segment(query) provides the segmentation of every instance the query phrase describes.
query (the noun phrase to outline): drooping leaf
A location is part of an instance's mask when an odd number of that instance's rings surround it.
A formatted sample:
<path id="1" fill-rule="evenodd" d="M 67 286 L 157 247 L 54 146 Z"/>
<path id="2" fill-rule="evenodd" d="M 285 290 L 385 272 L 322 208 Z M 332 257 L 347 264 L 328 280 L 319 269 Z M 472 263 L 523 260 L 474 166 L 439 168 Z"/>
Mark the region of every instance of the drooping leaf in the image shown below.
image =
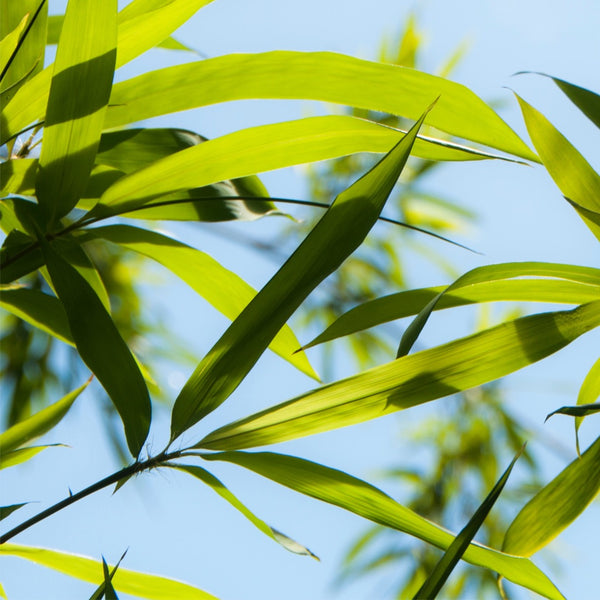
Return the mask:
<path id="1" fill-rule="evenodd" d="M 506 533 L 503 546 L 504 552 L 521 556 L 530 556 L 546 545 L 579 516 L 600 490 L 600 436 L 582 455 L 571 463 L 525 505 L 511 524 Z"/>
<path id="2" fill-rule="evenodd" d="M 167 466 L 186 472 L 202 481 L 228 502 L 248 519 L 258 529 L 263 533 L 275 541 L 282 545 L 285 549 L 297 554 L 309 556 L 319 560 L 309 549 L 288 537 L 270 526 L 252 512 L 234 495 L 230 491 L 221 481 L 209 472 L 199 466 L 178 464 L 168 464 Z"/>
<path id="3" fill-rule="evenodd" d="M 262 354 L 275 335 L 315 287 L 341 264 L 362 242 L 376 221 L 409 156 L 417 133 L 426 115 L 426 111 L 409 133 L 374 167 L 339 195 L 324 215 L 293 254 L 236 319 L 198 366 L 176 399 L 172 414 L 171 433 L 172 440 L 220 405 L 237 387 Z"/>
<path id="4" fill-rule="evenodd" d="M 348 56 L 326 52 L 302 52 L 276 51 L 257 54 L 233 54 L 163 69 L 138 76 L 115 85 L 110 101 L 111 107 L 107 115 L 106 127 L 117 127 L 155 116 L 228 101 L 255 98 L 306 99 L 330 102 L 390 113 L 417 120 L 422 110 L 434 97 L 442 96 L 428 124 L 447 133 L 531 160 L 537 158 L 500 117 L 468 88 L 448 80 L 408 68 L 362 60 Z"/>
<path id="5" fill-rule="evenodd" d="M 163 577 L 119 568 L 112 579 L 115 589 L 122 593 L 144 598 L 146 600 L 172 600 L 176 598 L 180 600 L 217 600 L 213 595 L 181 582 Z M 103 579 L 102 563 L 93 559 L 55 550 L 5 543 L 0 546 L 0 554 L 19 557 L 36 563 L 78 579 L 99 585 Z"/>
<path id="6" fill-rule="evenodd" d="M 76 270 L 55 252 L 48 243 L 44 243 L 43 251 L 50 276 L 59 298 L 65 308 L 72 336 L 81 358 L 97 377 L 111 399 L 120 415 L 124 425 L 128 446 L 133 456 L 137 457 L 147 436 L 151 418 L 151 408 L 149 394 L 141 372 L 132 355 L 102 303 L 91 287 Z"/>
<path id="7" fill-rule="evenodd" d="M 117 244 L 121 247 L 144 255 L 160 263 L 184 281 L 213 306 L 228 318 L 234 320 L 255 295 L 256 291 L 235 274 L 222 266 L 208 255 L 196 249 L 156 232 L 124 225 L 117 225 L 96 228 L 89 231 L 84 239 L 101 239 Z M 294 354 L 300 344 L 289 326 L 285 326 L 273 340 L 271 344 L 271 349 L 304 373 L 319 380 L 304 353 Z"/>
<path id="8" fill-rule="evenodd" d="M 28 504 L 28 502 L 24 502 L 26 503 L 21 503 L 4 506 L 0 506 L 0 521 L 6 518 L 11 514 L 17 510 Z"/>
<path id="9" fill-rule="evenodd" d="M 515 463 L 522 452 L 518 453 L 485 499 L 473 515 L 467 524 L 456 537 L 415 595 L 413 600 L 418 600 L 423 598 L 432 599 L 437 596 L 453 570 L 463 556 L 503 489 Z"/>
<path id="10" fill-rule="evenodd" d="M 552 415 L 560 414 L 582 418 L 590 414 L 594 414 L 600 411 L 600 403 L 593 403 L 589 404 L 584 404 L 572 406 L 564 406 L 548 414 L 545 420 L 548 420 Z"/>
<path id="11" fill-rule="evenodd" d="M 521 98 L 517 96 L 530 137 L 546 169 L 563 194 L 574 203 L 576 210 L 578 206 L 596 213 L 600 212 L 600 177 L 585 159 L 555 127 L 538 111 Z M 581 217 L 596 237 L 600 240 L 600 226 L 592 221 L 584 212 L 578 210 Z"/>
<path id="12" fill-rule="evenodd" d="M 581 386 L 578 394 L 577 403 L 579 405 L 586 405 L 593 404 L 600 396 L 600 357 L 594 364 L 586 376 Z M 575 425 L 576 443 L 578 455 L 580 455 L 580 449 L 578 433 L 581 424 L 583 420 L 584 416 L 576 416 L 575 421 Z"/>
<path id="13" fill-rule="evenodd" d="M 225 450 L 247 448 L 289 440 L 365 421 L 478 386 L 518 370 L 557 351 L 584 333 L 600 325 L 600 300 L 572 310 L 546 313 L 523 317 L 454 341 L 398 359 L 389 363 L 328 385 L 220 428 L 211 433 L 198 443 L 197 447 Z"/>
<path id="14" fill-rule="evenodd" d="M 45 120 L 44 135 L 36 184 L 36 193 L 39 203 L 49 222 L 49 228 L 74 207 L 86 188 L 100 138 L 114 74 L 116 55 L 117 29 L 117 0 L 108 0 L 101 2 L 94 0 L 82 0 L 78 2 L 68 4 L 63 28 L 57 49 Z"/>
<path id="15" fill-rule="evenodd" d="M 480 273 L 488 273 L 489 280 L 473 284 L 450 291 L 443 287 L 423 288 L 396 293 L 361 304 L 342 315 L 324 331 L 303 347 L 307 348 L 345 336 L 374 326 L 418 313 L 442 292 L 446 290 L 432 309 L 439 310 L 476 303 L 506 301 L 582 304 L 600 299 L 600 269 L 559 264 L 558 263 L 508 263 L 481 268 Z"/>
<path id="16" fill-rule="evenodd" d="M 347 510 L 381 525 L 409 534 L 440 548 L 447 549 L 454 539 L 451 533 L 396 502 L 388 495 L 366 482 L 340 471 L 312 462 L 295 457 L 267 452 L 252 453 L 240 452 L 226 452 L 204 455 L 205 460 L 222 460 L 236 464 L 301 493 Z M 465 552 L 463 558 L 470 563 L 496 571 L 508 579 L 548 598 L 562 599 L 562 596 L 548 578 L 531 562 L 525 559 L 507 555 L 472 542 Z"/>
<path id="17" fill-rule="evenodd" d="M 4 432 L 0 434 L 0 453 L 4 454 L 17 449 L 27 443 L 37 438 L 47 432 L 60 422 L 67 413 L 77 398 L 90 382 L 89 380 L 78 388 L 64 396 L 61 400 L 45 408 L 28 418 L 15 424 Z"/>

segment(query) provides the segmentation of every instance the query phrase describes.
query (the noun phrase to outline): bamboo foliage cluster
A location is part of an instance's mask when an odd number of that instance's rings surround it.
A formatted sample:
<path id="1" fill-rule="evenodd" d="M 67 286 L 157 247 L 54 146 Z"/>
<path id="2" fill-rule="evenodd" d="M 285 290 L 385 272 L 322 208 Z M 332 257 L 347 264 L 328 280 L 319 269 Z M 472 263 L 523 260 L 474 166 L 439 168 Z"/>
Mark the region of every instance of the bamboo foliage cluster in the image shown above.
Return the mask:
<path id="1" fill-rule="evenodd" d="M 511 160 L 541 163 L 592 233 L 600 240 L 600 176 L 540 112 L 517 96 L 536 153 L 484 102 L 463 85 L 413 69 L 328 53 L 273 52 L 229 55 L 156 70 L 113 84 L 115 70 L 156 45 L 181 49 L 170 35 L 209 1 L 205 0 L 134 0 L 118 13 L 116 1 L 70 0 L 64 17 L 48 17 L 45 1 L 3 2 L 0 52 L 1 140 L 6 152 L 1 164 L 0 226 L 6 235 L 0 253 L 1 307 L 74 348 L 105 391 L 119 415 L 132 463 L 5 532 L 0 538 L 0 554 L 23 557 L 100 586 L 93 597 L 130 593 L 147 598 L 213 598 L 210 594 L 184 584 L 52 550 L 27 547 L 8 542 L 16 535 L 93 492 L 115 484 L 116 490 L 132 476 L 156 467 L 178 469 L 208 485 L 268 536 L 294 553 L 313 554 L 253 514 L 207 469 L 212 461 L 230 462 L 290 488 L 447 550 L 416 596 L 434 597 L 461 558 L 550 599 L 564 596 L 529 558 L 576 518 L 599 491 L 600 438 L 525 506 L 507 531 L 503 547 L 494 550 L 471 541 L 505 483 L 514 461 L 457 538 L 363 480 L 302 458 L 251 449 L 355 424 L 486 384 L 549 356 L 600 324 L 600 268 L 529 262 L 485 266 L 468 272 L 447 287 L 407 291 L 361 304 L 334 322 L 305 348 L 402 317 L 416 316 L 399 342 L 397 359 L 311 391 L 195 438 L 192 428 L 229 398 L 268 347 L 309 377 L 318 378 L 287 322 L 309 294 L 359 247 L 375 223 L 411 155 L 434 161 Z M 168 268 L 232 321 L 230 326 L 208 351 L 173 402 L 168 446 L 154 455 L 144 454 L 152 416 L 148 371 L 123 338 L 111 315 L 111 302 L 89 249 L 110 244 L 131 250 Z M 145 220 L 245 221 L 280 213 L 285 202 L 270 198 L 257 173 L 361 152 L 384 153 L 374 166 L 335 197 L 313 229 L 259 292 L 204 252 L 145 227 Z M 404 131 L 350 115 L 315 117 L 250 128 L 209 140 L 193 132 L 166 128 L 129 128 L 139 120 L 218 103 L 250 98 L 320 100 L 400 116 L 414 123 Z M 433 310 L 506 299 L 572 305 L 568 309 L 523 316 L 434 348 L 410 352 Z M 32 442 L 60 422 L 85 387 L 86 383 L 58 401 L 0 433 L 1 468 L 17 467 L 46 448 Z M 580 419 L 598 410 L 600 362 L 595 363 L 574 406 L 559 410 Z M 600 116 L 600 97 L 557 78 L 555 82 L 597 127 Z M 43 67 L 46 43 L 58 42 L 55 63 Z M 23 507 L 23 503 L 2 507 L 2 519 Z M 42 289 L 30 285 L 32 273 L 44 278 Z M 181 434 L 194 441 L 182 446 Z"/>

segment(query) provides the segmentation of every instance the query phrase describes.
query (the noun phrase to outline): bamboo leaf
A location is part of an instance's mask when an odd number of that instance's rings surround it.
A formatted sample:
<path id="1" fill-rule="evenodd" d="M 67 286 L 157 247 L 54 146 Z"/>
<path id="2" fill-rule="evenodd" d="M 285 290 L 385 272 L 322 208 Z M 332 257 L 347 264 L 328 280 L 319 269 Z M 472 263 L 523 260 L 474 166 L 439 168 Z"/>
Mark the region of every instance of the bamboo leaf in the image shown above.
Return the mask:
<path id="1" fill-rule="evenodd" d="M 122 593 L 144 598 L 146 600 L 172 600 L 176 598 L 180 600 L 217 600 L 213 595 L 181 582 L 154 575 L 119 568 L 113 579 L 114 588 Z M 90 558 L 54 550 L 7 543 L 0 545 L 0 554 L 19 557 L 36 563 L 75 578 L 99 585 L 103 579 L 101 563 Z"/>
<path id="2" fill-rule="evenodd" d="M 441 286 L 401 292 L 366 302 L 343 314 L 324 331 L 303 347 L 304 349 L 397 319 L 417 314 L 442 292 L 446 290 L 432 309 L 437 310 L 478 303 L 503 301 L 542 302 L 573 304 L 582 304 L 600 299 L 600 269 L 550 263 L 530 263 L 507 263 L 476 269 L 482 274 L 487 273 L 489 279 L 463 286 L 457 286 L 452 292 Z"/>
<path id="3" fill-rule="evenodd" d="M 579 405 L 588 405 L 593 403 L 600 398 L 600 357 L 594 364 L 586 376 L 582 384 L 578 394 L 577 403 Z M 574 423 L 575 425 L 576 446 L 578 455 L 580 455 L 580 449 L 578 432 L 584 416 L 576 416 Z"/>
<path id="4" fill-rule="evenodd" d="M 124 425 L 128 446 L 134 457 L 137 457 L 147 436 L 151 418 L 151 408 L 149 395 L 142 375 L 129 349 L 120 335 L 110 316 L 93 290 L 78 272 L 55 252 L 48 244 L 44 242 L 43 251 L 50 276 L 58 296 L 65 308 L 72 336 L 82 359 L 97 377 L 111 399 L 120 415 Z"/>
<path id="5" fill-rule="evenodd" d="M 306 53 L 302 52 L 276 51 L 257 54 L 233 54 L 147 73 L 115 85 L 105 127 L 112 128 L 163 114 L 229 101 L 254 98 L 307 99 L 336 103 L 390 113 L 417 120 L 424 106 L 437 96 L 442 96 L 428 123 L 441 131 L 530 160 L 537 158 L 500 117 L 469 89 L 451 81 L 408 68 L 362 60 L 348 56 L 325 52 Z"/>
<path id="6" fill-rule="evenodd" d="M 582 456 L 571 463 L 524 506 L 506 532 L 502 551 L 512 554 L 523 556 L 530 556 L 546 545 L 579 516 L 600 490 L 600 436 Z"/>
<path id="7" fill-rule="evenodd" d="M 590 404 L 584 404 L 573 406 L 564 406 L 548 414 L 545 420 L 548 420 L 552 415 L 560 414 L 577 417 L 581 418 L 590 414 L 594 414 L 600 411 L 600 403 L 592 403 Z"/>
<path id="8" fill-rule="evenodd" d="M 28 418 L 15 424 L 4 432 L 0 434 L 0 453 L 4 454 L 17 449 L 47 432 L 60 422 L 67 413 L 77 398 L 92 380 L 89 380 L 78 388 L 64 396 L 61 400 L 45 408 Z"/>
<path id="9" fill-rule="evenodd" d="M 10 194 L 33 195 L 38 165 L 38 159 L 12 159 L 0 163 L 0 195 L 5 196 Z M 6 202 L 3 198 L 2 202 Z"/>
<path id="10" fill-rule="evenodd" d="M 44 445 L 20 448 L 9 452 L 2 452 L 0 459 L 0 469 L 3 469 L 18 465 L 29 460 L 45 449 L 52 446 L 59 446 L 62 444 L 52 444 L 48 445 Z"/>
<path id="11" fill-rule="evenodd" d="M 414 600 L 422 598 L 433 599 L 437 596 L 453 570 L 463 556 L 503 489 L 515 463 L 522 451 L 517 454 L 501 477 L 476 511 L 465 527 L 460 532 L 446 551 L 415 595 Z"/>
<path id="12" fill-rule="evenodd" d="M 2 600 L 8 600 L 6 594 L 2 585 L 0 583 L 0 597 L 4 599 Z"/>
<path id="13" fill-rule="evenodd" d="M 427 110 L 409 133 L 374 167 L 339 195 L 325 214 L 293 254 L 236 319 L 198 366 L 176 399 L 172 414 L 171 433 L 172 440 L 220 405 L 236 388 L 256 362 L 278 331 L 313 289 L 342 263 L 361 243 L 376 221 L 409 156 L 417 133 L 428 111 Z"/>
<path id="14" fill-rule="evenodd" d="M 521 98 L 517 96 L 530 137 L 546 169 L 563 194 L 575 205 L 576 211 L 578 206 L 594 213 L 600 212 L 600 177 L 583 157 L 557 129 L 538 111 Z M 577 210 L 581 217 L 596 237 L 600 240 L 600 226 L 592 220 L 583 211 Z"/>
<path id="15" fill-rule="evenodd" d="M 449 548 L 454 538 L 451 533 L 396 502 L 388 495 L 366 482 L 347 474 L 310 461 L 286 455 L 264 452 L 257 453 L 235 452 L 226 452 L 204 455 L 205 460 L 221 460 L 236 464 L 303 494 L 337 506 L 379 524 L 411 535 L 442 549 Z M 496 571 L 508 579 L 548 598 L 563 598 L 560 593 L 546 576 L 531 562 L 522 558 L 507 555 L 487 547 L 472 543 L 465 552 L 463 558 L 470 563 Z"/>
<path id="16" fill-rule="evenodd" d="M 571 310 L 538 314 L 517 319 L 461 339 L 410 355 L 318 389 L 220 428 L 206 436 L 196 447 L 224 450 L 247 448 L 289 440 L 365 421 L 478 386 L 504 376 L 541 359 L 565 346 L 582 334 L 600 325 L 600 300 Z"/>
<path id="17" fill-rule="evenodd" d="M 0 521 L 6 518 L 11 514 L 29 503 L 25 502 L 26 503 L 21 503 L 4 506 L 0 506 Z"/>
<path id="18" fill-rule="evenodd" d="M 39 203 L 49 222 L 49 228 L 74 207 L 86 188 L 100 138 L 114 74 L 117 41 L 116 24 L 117 0 L 99 2 L 92 0 L 68 3 L 63 30 L 57 49 L 45 120 L 44 137 L 39 162 L 39 170 L 36 182 L 36 193 Z"/>
<path id="19" fill-rule="evenodd" d="M 2 74 L 0 77 L 0 82 L 1 82 L 9 66 L 10 61 L 14 58 L 14 54 L 16 50 L 23 31 L 27 24 L 31 13 L 26 13 L 16 27 L 9 34 L 2 36 L 0 43 L 0 73 Z"/>
<path id="20" fill-rule="evenodd" d="M 0 284 L 8 284 L 26 275 L 39 268 L 43 265 L 43 258 L 40 248 L 35 248 L 32 252 L 31 248 L 35 245 L 35 240 L 20 231 L 13 230 L 5 239 L 0 252 Z"/>
<path id="21" fill-rule="evenodd" d="M 284 547 L 288 551 L 298 554 L 312 557 L 318 560 L 320 559 L 307 548 L 273 528 L 253 513 L 231 493 L 227 487 L 217 478 L 209 472 L 199 466 L 176 464 L 168 464 L 167 466 L 183 471 L 201 480 L 246 517 L 253 525 L 263 533 Z"/>
<path id="22" fill-rule="evenodd" d="M 102 600 L 106 595 L 106 600 L 119 600 L 112 584 L 112 580 L 115 574 L 127 552 L 126 550 L 112 570 L 110 570 L 103 556 L 102 559 L 102 565 L 104 580 L 92 595 L 89 600 Z"/>
<path id="23" fill-rule="evenodd" d="M 88 231 L 82 241 L 88 239 L 101 239 L 117 244 L 121 247 L 144 255 L 158 262 L 184 281 L 201 296 L 229 319 L 234 320 L 255 295 L 255 290 L 235 274 L 223 267 L 210 256 L 196 249 L 156 232 L 124 225 L 116 225 L 96 228 Z M 306 374 L 318 380 L 317 376 L 304 354 L 294 354 L 300 344 L 289 327 L 285 326 L 273 340 L 270 347 L 276 353 Z"/>

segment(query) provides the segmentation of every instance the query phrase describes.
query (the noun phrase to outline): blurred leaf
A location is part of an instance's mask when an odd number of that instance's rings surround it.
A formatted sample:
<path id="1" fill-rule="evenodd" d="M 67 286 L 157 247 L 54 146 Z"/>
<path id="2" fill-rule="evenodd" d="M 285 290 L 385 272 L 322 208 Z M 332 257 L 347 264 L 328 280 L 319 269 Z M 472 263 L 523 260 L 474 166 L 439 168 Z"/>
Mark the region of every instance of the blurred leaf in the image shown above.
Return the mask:
<path id="1" fill-rule="evenodd" d="M 417 133 L 429 108 L 406 136 L 369 171 L 339 195 L 324 215 L 288 260 L 254 298 L 203 359 L 181 391 L 173 407 L 171 427 L 171 441 L 221 404 L 234 391 L 262 354 L 275 335 L 315 287 L 338 267 L 362 242 L 376 221 L 409 156 Z"/>
<path id="2" fill-rule="evenodd" d="M 467 524 L 456 537 L 429 575 L 424 583 L 414 596 L 414 600 L 422 598 L 433 599 L 437 596 L 453 570 L 463 556 L 503 489 L 515 463 L 521 452 L 512 460 L 509 466 L 479 507 Z"/>
<path id="3" fill-rule="evenodd" d="M 21 503 L 10 505 L 4 506 L 0 506 L 0 521 L 8 517 L 12 513 L 17 510 L 26 505 L 30 503 L 26 502 L 25 503 Z"/>
<path id="4" fill-rule="evenodd" d="M 8 599 L 4 590 L 3 586 L 0 583 L 0 597 L 4 599 L 4 600 L 8 600 Z"/>
<path id="5" fill-rule="evenodd" d="M 81 0 L 67 5 L 64 25 L 57 49 L 45 120 L 44 137 L 39 162 L 39 170 L 36 182 L 36 197 L 49 223 L 47 229 L 51 229 L 56 220 L 67 214 L 76 204 L 86 188 L 100 138 L 113 79 L 116 55 L 117 0 L 98 2 L 94 0 Z"/>
<path id="6" fill-rule="evenodd" d="M 453 292 L 443 287 L 423 288 L 396 293 L 361 304 L 342 315 L 323 332 L 302 348 L 307 348 L 381 324 L 418 313 L 440 294 L 446 290 L 435 305 L 433 310 L 437 310 L 477 303 L 503 301 L 524 301 L 581 304 L 600 299 L 600 269 L 550 263 L 507 263 L 482 267 L 469 272 L 482 274 L 480 283 L 471 283 L 464 287 L 460 285 Z"/>
<path id="7" fill-rule="evenodd" d="M 92 380 L 88 380 L 87 382 L 75 390 L 71 392 L 55 403 L 45 408 L 28 418 L 14 425 L 4 432 L 0 434 L 0 449 L 2 454 L 4 454 L 17 449 L 26 443 L 41 436 L 59 423 L 69 410 L 74 402 L 80 394 Z"/>
<path id="8" fill-rule="evenodd" d="M 517 96 L 530 137 L 546 169 L 563 194 L 577 206 L 595 213 L 600 212 L 600 177 L 583 157 L 555 127 L 538 111 L 517 95 Z M 586 214 L 578 210 L 581 217 L 596 237 L 600 240 L 600 226 L 592 221 Z"/>
<path id="9" fill-rule="evenodd" d="M 257 453 L 235 452 L 227 452 L 203 455 L 206 460 L 222 460 L 236 464 L 303 494 L 327 502 L 382 525 L 407 533 L 439 548 L 446 549 L 452 544 L 453 538 L 451 533 L 396 502 L 380 490 L 361 480 L 344 473 L 313 462 L 286 455 L 264 452 Z M 530 561 L 507 555 L 487 547 L 471 544 L 464 553 L 464 559 L 473 564 L 494 570 L 510 580 L 549 598 L 563 598 L 548 578 Z"/>
<path id="10" fill-rule="evenodd" d="M 234 320 L 257 293 L 252 288 L 234 273 L 226 269 L 208 255 L 196 249 L 156 232 L 124 225 L 116 225 L 96 228 L 88 231 L 84 239 L 102 239 L 117 244 L 121 247 L 144 255 L 160 263 L 184 281 L 213 306 L 228 318 Z M 318 378 L 304 354 L 293 354 L 300 345 L 289 326 L 285 326 L 272 341 L 271 349 L 304 373 L 318 380 Z"/>
<path id="11" fill-rule="evenodd" d="M 231 493 L 223 483 L 209 472 L 199 466 L 176 464 L 168 464 L 167 466 L 186 472 L 202 481 L 240 512 L 258 529 L 263 533 L 280 544 L 288 551 L 298 554 L 312 557 L 318 560 L 320 559 L 307 548 L 287 536 L 276 530 L 255 515 Z"/>
<path id="12" fill-rule="evenodd" d="M 148 391 L 142 375 L 129 349 L 123 340 L 110 316 L 93 290 L 78 272 L 55 252 L 48 244 L 44 242 L 43 251 L 49 272 L 58 296 L 65 308 L 72 336 L 81 358 L 97 377 L 111 399 L 120 415 L 124 425 L 128 446 L 133 456 L 137 457 L 147 436 L 151 419 L 151 406 Z"/>
<path id="13" fill-rule="evenodd" d="M 600 436 L 581 457 L 576 459 L 527 503 L 514 520 L 506 533 L 503 546 L 503 551 L 513 555 L 530 556 L 546 545 L 579 516 L 600 490 Z"/>
<path id="14" fill-rule="evenodd" d="M 187 584 L 155 575 L 147 574 L 120 568 L 115 574 L 113 580 L 114 587 L 120 592 L 143 598 L 147 600 L 192 600 L 216 600 L 214 596 Z M 100 562 L 90 558 L 49 549 L 18 545 L 6 543 L 0 546 L 0 554 L 19 557 L 39 564 L 72 577 L 99 585 L 102 581 L 102 571 Z"/>
<path id="15" fill-rule="evenodd" d="M 427 123 L 444 132 L 524 158 L 536 161 L 536 157 L 500 117 L 469 89 L 451 81 L 408 68 L 372 62 L 334 53 L 276 51 L 257 54 L 233 54 L 149 72 L 115 85 L 107 115 L 106 128 L 117 127 L 151 117 L 227 101 L 256 98 L 307 99 L 336 103 L 389 113 L 417 120 L 424 106 L 440 95 L 439 104 Z"/>
<path id="16" fill-rule="evenodd" d="M 197 447 L 228 450 L 260 446 L 297 438 L 365 421 L 478 386 L 504 376 L 552 354 L 586 332 L 600 325 L 600 300 L 568 311 L 553 312 L 524 317 L 436 347 L 409 355 L 323 387 L 220 428 L 208 435 L 198 443 Z"/>

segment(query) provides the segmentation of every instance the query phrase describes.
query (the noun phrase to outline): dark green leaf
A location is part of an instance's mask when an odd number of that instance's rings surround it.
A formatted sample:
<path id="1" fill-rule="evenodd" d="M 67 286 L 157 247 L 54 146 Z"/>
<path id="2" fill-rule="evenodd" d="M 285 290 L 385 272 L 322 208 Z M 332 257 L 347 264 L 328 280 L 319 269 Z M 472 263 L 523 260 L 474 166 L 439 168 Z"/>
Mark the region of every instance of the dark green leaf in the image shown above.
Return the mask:
<path id="1" fill-rule="evenodd" d="M 28 502 L 21 503 L 10 505 L 4 506 L 0 506 L 0 521 L 6 518 L 15 511 L 28 504 Z"/>

